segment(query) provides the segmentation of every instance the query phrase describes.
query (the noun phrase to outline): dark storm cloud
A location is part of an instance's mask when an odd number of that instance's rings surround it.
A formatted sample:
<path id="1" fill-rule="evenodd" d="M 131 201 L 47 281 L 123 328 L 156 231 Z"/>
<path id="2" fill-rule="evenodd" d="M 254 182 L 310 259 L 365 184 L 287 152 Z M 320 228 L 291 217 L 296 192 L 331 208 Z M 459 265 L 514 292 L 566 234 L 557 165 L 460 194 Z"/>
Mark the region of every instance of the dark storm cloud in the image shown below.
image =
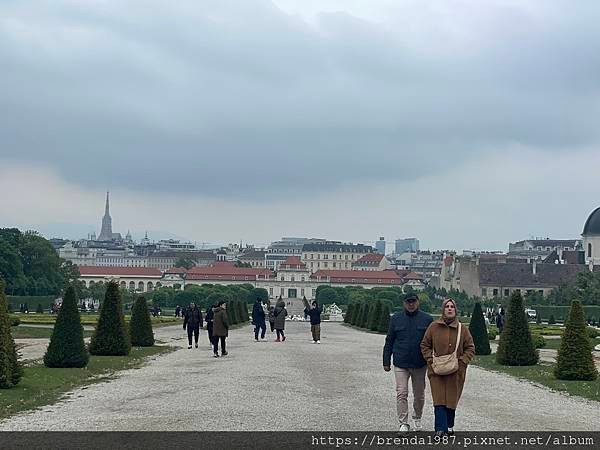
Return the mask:
<path id="1" fill-rule="evenodd" d="M 600 16 L 596 3 L 543 2 L 532 8 L 491 4 L 483 12 L 479 2 L 455 2 L 454 15 L 439 17 L 422 10 L 422 27 L 407 26 L 401 7 L 381 25 L 342 12 L 322 14 L 314 27 L 296 15 L 288 15 L 266 0 L 234 2 L 48 2 L 3 2 L 0 6 L 0 140 L 0 159 L 42 162 L 60 171 L 67 180 L 94 187 L 119 187 L 149 191 L 201 193 L 213 196 L 244 198 L 335 188 L 345 184 L 411 178 L 444 171 L 480 153 L 502 151 L 506 146 L 518 144 L 550 152 L 596 145 L 599 137 L 600 35 L 596 24 Z"/>

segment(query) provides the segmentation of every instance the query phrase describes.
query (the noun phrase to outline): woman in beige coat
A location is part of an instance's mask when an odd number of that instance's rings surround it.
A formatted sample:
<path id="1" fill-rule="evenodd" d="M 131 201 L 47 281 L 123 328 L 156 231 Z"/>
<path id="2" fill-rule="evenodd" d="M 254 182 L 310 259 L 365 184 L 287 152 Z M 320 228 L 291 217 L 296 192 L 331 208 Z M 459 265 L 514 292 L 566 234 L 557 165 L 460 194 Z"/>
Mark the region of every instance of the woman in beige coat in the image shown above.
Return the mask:
<path id="1" fill-rule="evenodd" d="M 437 357 L 455 352 L 459 324 L 454 300 L 447 298 L 442 305 L 442 317 L 430 324 L 421 343 L 421 349 L 423 356 L 427 363 L 427 375 L 429 379 L 433 400 L 435 416 L 435 431 L 439 434 L 453 434 L 455 411 L 463 390 L 467 367 L 475 355 L 475 348 L 472 337 L 467 327 L 461 325 L 461 334 L 457 349 L 458 368 L 456 372 L 446 375 L 438 375 L 433 372 L 432 366 L 434 352 Z"/>

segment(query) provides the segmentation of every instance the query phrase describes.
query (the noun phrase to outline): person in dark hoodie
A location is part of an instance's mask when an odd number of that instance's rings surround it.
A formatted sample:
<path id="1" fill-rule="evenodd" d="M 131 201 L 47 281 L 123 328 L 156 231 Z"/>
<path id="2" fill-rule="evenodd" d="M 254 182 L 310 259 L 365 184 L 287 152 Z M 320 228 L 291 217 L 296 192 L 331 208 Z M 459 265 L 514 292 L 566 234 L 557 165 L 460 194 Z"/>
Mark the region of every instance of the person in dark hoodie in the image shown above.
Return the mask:
<path id="1" fill-rule="evenodd" d="M 229 322 L 226 310 L 226 301 L 219 301 L 216 308 L 213 309 L 214 314 L 213 319 L 213 344 L 214 358 L 219 357 L 218 351 L 219 341 L 221 342 L 221 355 L 225 357 L 228 353 L 226 350 L 226 338 L 228 335 Z"/>
<path id="2" fill-rule="evenodd" d="M 268 321 L 269 319 L 271 333 L 273 333 L 275 330 L 275 308 L 276 307 L 272 306 L 269 308 L 268 317 Z"/>
<path id="3" fill-rule="evenodd" d="M 421 342 L 429 325 L 433 320 L 430 315 L 419 310 L 419 299 L 415 293 L 405 294 L 403 311 L 395 313 L 390 320 L 389 330 L 387 334 L 383 351 L 383 367 L 386 372 L 391 370 L 391 358 L 393 353 L 393 360 L 396 383 L 397 411 L 400 427 L 400 432 L 405 433 L 410 432 L 410 425 L 408 421 L 408 383 L 411 378 L 413 391 L 413 418 L 416 432 L 422 429 L 421 421 L 425 398 L 425 377 L 427 369 L 427 364 L 421 351 Z"/>
<path id="4" fill-rule="evenodd" d="M 305 297 L 303 300 L 305 307 L 304 314 L 310 317 L 312 339 L 314 343 L 320 344 L 320 332 L 321 314 L 322 310 L 319 307 L 317 302 L 313 301 L 309 308 L 308 302 Z"/>
<path id="5" fill-rule="evenodd" d="M 203 319 L 201 311 L 194 302 L 191 302 L 189 306 L 186 310 L 184 314 L 184 318 L 183 327 L 184 331 L 187 327 L 188 341 L 189 344 L 188 349 L 192 349 L 192 333 L 194 337 L 195 348 L 198 348 L 199 331 L 203 326 Z"/>
<path id="6" fill-rule="evenodd" d="M 205 318 L 207 332 L 208 334 L 209 344 L 212 348 L 214 344 L 213 337 L 213 322 L 214 314 L 213 309 L 217 307 L 215 306 L 217 305 L 213 304 L 208 307 L 207 308 Z"/>
<path id="7" fill-rule="evenodd" d="M 277 336 L 276 342 L 283 342 L 286 338 L 284 333 L 285 325 L 285 319 L 288 313 L 285 307 L 285 302 L 280 298 L 276 305 L 274 312 L 275 321 L 274 322 L 274 326 L 276 330 Z"/>
<path id="8" fill-rule="evenodd" d="M 265 339 L 266 327 L 265 316 L 265 312 L 263 308 L 263 304 L 261 298 L 257 297 L 253 307 L 252 318 L 252 322 L 255 327 L 254 331 L 255 337 L 255 341 L 258 342 L 259 340 L 259 331 L 261 331 L 260 336 L 262 341 L 266 340 Z"/>

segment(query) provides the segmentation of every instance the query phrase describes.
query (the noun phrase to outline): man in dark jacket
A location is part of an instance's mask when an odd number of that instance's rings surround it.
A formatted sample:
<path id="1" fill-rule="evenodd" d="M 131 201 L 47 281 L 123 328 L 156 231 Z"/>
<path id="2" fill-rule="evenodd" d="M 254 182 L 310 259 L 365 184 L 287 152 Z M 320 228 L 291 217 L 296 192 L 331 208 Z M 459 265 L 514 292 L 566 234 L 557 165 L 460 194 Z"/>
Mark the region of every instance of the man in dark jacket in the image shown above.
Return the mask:
<path id="1" fill-rule="evenodd" d="M 308 302 L 304 298 L 305 307 L 304 314 L 310 317 L 311 329 L 312 338 L 314 343 L 320 344 L 320 336 L 321 310 L 316 301 L 313 301 L 310 308 L 308 308 Z"/>
<path id="2" fill-rule="evenodd" d="M 189 344 L 188 349 L 192 349 L 192 333 L 194 337 L 195 348 L 198 348 L 199 331 L 203 326 L 203 320 L 201 311 L 193 301 L 186 310 L 184 316 L 183 329 L 185 330 L 187 327 L 188 341 Z"/>
<path id="3" fill-rule="evenodd" d="M 216 308 L 213 309 L 214 316 L 213 317 L 213 345 L 214 357 L 219 357 L 218 350 L 219 340 L 221 344 L 222 356 L 226 356 L 228 353 L 226 350 L 226 337 L 228 336 L 229 322 L 226 310 L 227 304 L 225 301 L 219 301 Z"/>
<path id="4" fill-rule="evenodd" d="M 209 340 L 209 344 L 212 348 L 214 344 L 213 335 L 213 323 L 214 313 L 213 309 L 216 308 L 216 304 L 213 304 L 208 307 L 207 308 L 205 318 L 207 331 Z"/>
<path id="5" fill-rule="evenodd" d="M 422 429 L 421 420 L 425 397 L 425 378 L 427 366 L 421 352 L 420 345 L 427 328 L 432 321 L 432 316 L 419 310 L 419 300 L 416 294 L 411 293 L 404 296 L 404 311 L 394 314 L 391 319 L 383 351 L 383 366 L 385 371 L 391 371 L 391 359 L 392 353 L 396 381 L 397 403 L 397 411 L 401 432 L 410 432 L 410 426 L 408 422 L 408 381 L 412 378 L 413 398 L 413 418 L 416 430 Z"/>
<path id="6" fill-rule="evenodd" d="M 259 331 L 261 331 L 260 335 L 263 342 L 265 339 L 266 327 L 265 316 L 265 312 L 263 308 L 263 304 L 261 298 L 257 297 L 253 307 L 252 318 L 252 322 L 255 327 L 254 331 L 255 337 L 255 341 L 258 342 L 259 340 Z"/>

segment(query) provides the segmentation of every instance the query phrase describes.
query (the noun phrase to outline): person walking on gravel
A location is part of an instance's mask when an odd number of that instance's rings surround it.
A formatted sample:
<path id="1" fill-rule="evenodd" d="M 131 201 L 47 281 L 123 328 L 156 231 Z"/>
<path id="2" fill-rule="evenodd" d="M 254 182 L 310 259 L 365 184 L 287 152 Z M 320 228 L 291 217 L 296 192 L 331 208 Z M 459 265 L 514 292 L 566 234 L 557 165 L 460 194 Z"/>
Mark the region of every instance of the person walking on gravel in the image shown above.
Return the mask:
<path id="1" fill-rule="evenodd" d="M 217 305 L 217 307 L 213 309 L 214 314 L 213 319 L 213 346 L 214 358 L 219 357 L 218 349 L 220 340 L 221 346 L 221 356 L 225 356 L 229 353 L 226 350 L 226 338 L 228 335 L 229 322 L 226 310 L 226 301 L 220 301 Z"/>
<path id="2" fill-rule="evenodd" d="M 285 302 L 280 298 L 276 305 L 274 312 L 274 325 L 277 335 L 276 342 L 283 342 L 286 338 L 284 333 L 285 325 L 285 319 L 288 313 L 285 307 Z"/>
<path id="3" fill-rule="evenodd" d="M 189 306 L 184 313 L 184 317 L 183 328 L 185 331 L 187 327 L 188 343 L 188 349 L 192 349 L 192 334 L 194 338 L 195 347 L 198 348 L 199 331 L 203 326 L 203 319 L 201 311 L 194 302 L 191 302 Z"/>
<path id="4" fill-rule="evenodd" d="M 213 334 L 214 314 L 214 308 L 216 308 L 216 304 L 211 304 L 207 309 L 205 317 L 206 326 L 209 342 L 210 347 L 212 348 L 214 344 Z"/>
<path id="5" fill-rule="evenodd" d="M 449 434 L 454 434 L 455 413 L 463 388 L 468 364 L 472 361 L 475 353 L 474 342 L 467 326 L 463 326 L 457 318 L 455 301 L 447 297 L 442 304 L 442 316 L 430 324 L 421 343 L 422 354 L 427 362 L 427 375 L 429 379 L 434 406 L 435 424 L 435 432 L 440 435 Z M 437 360 L 434 366 L 434 358 L 455 354 L 457 361 L 456 366 Z"/>
<path id="6" fill-rule="evenodd" d="M 304 306 L 305 304 L 304 314 L 310 317 L 312 339 L 314 343 L 320 344 L 320 335 L 321 311 L 316 301 L 313 301 L 310 307 L 306 298 L 303 298 Z"/>
<path id="7" fill-rule="evenodd" d="M 258 342 L 259 340 L 259 331 L 260 333 L 260 337 L 263 342 L 265 339 L 266 327 L 265 316 L 265 312 L 263 308 L 263 304 L 261 298 L 257 297 L 253 307 L 252 318 L 252 322 L 255 327 L 254 331 L 255 337 L 255 341 Z"/>
<path id="8" fill-rule="evenodd" d="M 412 382 L 413 400 L 413 414 L 414 428 L 418 431 L 422 429 L 421 419 L 425 400 L 425 386 L 426 362 L 422 355 L 420 345 L 427 329 L 433 319 L 430 315 L 419 310 L 419 299 L 415 293 L 405 294 L 403 311 L 395 313 L 391 319 L 383 351 L 383 367 L 385 371 L 391 371 L 391 358 L 393 354 L 394 371 L 396 383 L 396 399 L 397 413 L 400 426 L 400 432 L 406 433 L 411 430 L 408 418 L 409 413 L 408 400 L 409 378 Z"/>

